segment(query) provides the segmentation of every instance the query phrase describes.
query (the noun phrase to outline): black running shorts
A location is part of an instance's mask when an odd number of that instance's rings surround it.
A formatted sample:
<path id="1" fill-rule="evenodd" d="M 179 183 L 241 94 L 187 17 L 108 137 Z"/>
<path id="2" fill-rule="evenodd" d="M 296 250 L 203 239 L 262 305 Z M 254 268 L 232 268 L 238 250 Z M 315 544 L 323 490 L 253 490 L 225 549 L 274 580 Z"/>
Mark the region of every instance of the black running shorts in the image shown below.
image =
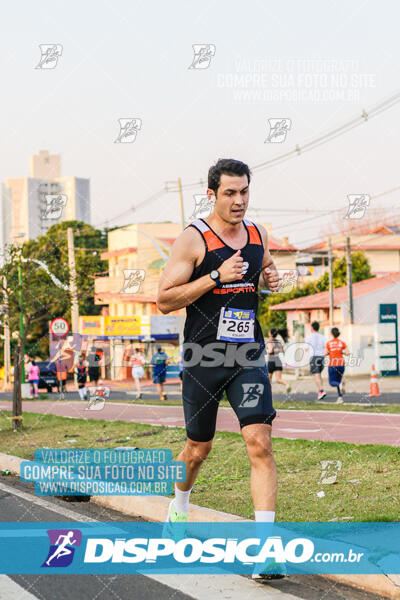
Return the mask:
<path id="1" fill-rule="evenodd" d="M 311 357 L 310 362 L 310 374 L 317 374 L 322 372 L 324 368 L 324 357 L 322 356 L 317 356 L 315 355 Z"/>
<path id="2" fill-rule="evenodd" d="M 236 414 L 241 428 L 247 425 L 258 423 L 271 424 L 276 415 L 272 405 L 271 387 L 266 367 L 209 367 L 197 365 L 183 368 L 183 384 L 182 393 L 184 414 L 188 439 L 195 441 L 204 442 L 212 440 L 215 434 L 218 405 L 225 390 L 228 400 Z"/>

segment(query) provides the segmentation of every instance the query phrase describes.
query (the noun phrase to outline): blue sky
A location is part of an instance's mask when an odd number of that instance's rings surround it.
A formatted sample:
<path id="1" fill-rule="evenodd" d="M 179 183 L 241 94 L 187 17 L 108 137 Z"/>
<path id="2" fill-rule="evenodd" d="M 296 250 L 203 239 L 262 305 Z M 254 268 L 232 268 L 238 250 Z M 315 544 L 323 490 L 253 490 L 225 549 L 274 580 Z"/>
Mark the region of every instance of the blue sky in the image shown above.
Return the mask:
<path id="1" fill-rule="evenodd" d="M 234 157 L 254 165 L 276 156 L 343 123 L 397 92 L 399 67 L 398 42 L 399 4 L 394 1 L 375 2 L 281 1 L 174 1 L 149 3 L 124 0 L 102 1 L 17 1 L 3 6 L 0 63 L 2 75 L 1 147 L 0 180 L 28 174 L 28 156 L 42 148 L 62 155 L 62 174 L 91 177 L 92 224 L 99 225 L 110 219 L 114 225 L 143 220 L 179 220 L 177 195 L 166 194 L 129 216 L 114 218 L 163 188 L 164 182 L 180 176 L 184 183 L 206 179 L 208 167 L 220 157 Z M 347 206 L 346 194 L 365 193 L 373 195 L 400 185 L 398 172 L 400 104 L 353 131 L 313 151 L 254 175 L 251 190 L 251 205 L 260 209 L 260 221 L 272 222 L 276 235 L 289 237 L 297 243 L 317 241 L 320 231 L 332 219 L 328 216 L 305 223 L 298 211 L 332 210 Z M 55 70 L 34 69 L 40 59 L 39 43 L 63 44 L 63 52 Z M 114 144 L 119 131 L 118 118 L 140 118 L 143 124 L 133 144 Z M 207 69 L 189 69 L 193 56 L 192 44 L 214 43 L 216 51 Z M 269 118 L 289 118 L 292 125 L 284 143 L 266 143 Z M 185 190 L 185 211 L 189 215 L 193 206 L 192 194 L 203 192 L 202 186 Z M 399 205 L 399 191 L 384 198 L 384 206 Z"/>

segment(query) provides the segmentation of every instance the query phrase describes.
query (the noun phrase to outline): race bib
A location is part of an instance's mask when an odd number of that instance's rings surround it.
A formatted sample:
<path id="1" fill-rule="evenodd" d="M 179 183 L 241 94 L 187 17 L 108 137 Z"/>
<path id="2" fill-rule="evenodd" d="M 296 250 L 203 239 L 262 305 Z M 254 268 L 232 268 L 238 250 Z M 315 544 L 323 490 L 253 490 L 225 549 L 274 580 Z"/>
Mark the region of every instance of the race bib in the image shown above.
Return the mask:
<path id="1" fill-rule="evenodd" d="M 217 339 L 222 341 L 239 342 L 254 342 L 254 332 L 255 314 L 253 310 L 243 309 L 233 309 L 224 307 L 221 309 L 217 333 Z"/>

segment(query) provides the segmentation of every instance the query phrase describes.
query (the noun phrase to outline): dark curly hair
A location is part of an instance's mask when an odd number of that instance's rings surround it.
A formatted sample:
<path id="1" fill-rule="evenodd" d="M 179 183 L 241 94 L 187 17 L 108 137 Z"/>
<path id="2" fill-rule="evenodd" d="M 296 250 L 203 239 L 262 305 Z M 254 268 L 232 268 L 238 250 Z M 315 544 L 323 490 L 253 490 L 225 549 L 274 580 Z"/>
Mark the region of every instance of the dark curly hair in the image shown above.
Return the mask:
<path id="1" fill-rule="evenodd" d="M 216 195 L 220 183 L 220 179 L 222 174 L 233 176 L 238 176 L 247 175 L 249 185 L 250 184 L 251 176 L 251 172 L 247 164 L 238 160 L 232 159 L 219 159 L 216 164 L 210 167 L 208 174 L 208 188 L 212 189 Z"/>

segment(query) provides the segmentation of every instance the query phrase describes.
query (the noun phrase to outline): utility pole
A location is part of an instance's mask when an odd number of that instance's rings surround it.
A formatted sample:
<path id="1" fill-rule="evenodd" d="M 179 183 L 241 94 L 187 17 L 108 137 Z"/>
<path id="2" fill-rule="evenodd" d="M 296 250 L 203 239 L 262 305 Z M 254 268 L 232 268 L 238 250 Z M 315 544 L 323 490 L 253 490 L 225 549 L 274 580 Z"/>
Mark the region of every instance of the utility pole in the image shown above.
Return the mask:
<path id="1" fill-rule="evenodd" d="M 4 297 L 4 358 L 5 380 L 5 390 L 8 391 L 10 384 L 11 361 L 10 356 L 10 337 L 9 322 L 8 301 L 7 284 L 7 280 L 5 276 L 3 277 Z"/>
<path id="2" fill-rule="evenodd" d="M 185 228 L 185 222 L 184 211 L 183 196 L 181 178 L 178 178 L 177 181 L 179 194 L 180 208 L 180 212 L 182 228 L 182 232 Z"/>
<path id="3" fill-rule="evenodd" d="M 73 229 L 69 227 L 67 230 L 68 248 L 69 279 L 69 285 L 71 300 L 71 316 L 72 334 L 79 334 L 79 309 L 77 293 L 76 278 L 75 256 L 74 245 Z M 77 375 L 74 367 L 74 379 L 75 387 L 77 384 Z"/>
<path id="4" fill-rule="evenodd" d="M 333 318 L 334 306 L 334 299 L 333 276 L 333 263 L 332 244 L 331 237 L 328 240 L 328 255 L 329 277 L 329 315 L 330 327 L 333 327 L 334 322 Z"/>
<path id="5" fill-rule="evenodd" d="M 352 278 L 352 265 L 351 250 L 350 237 L 346 237 L 346 255 L 347 253 L 346 262 L 347 280 L 348 294 L 348 315 L 349 323 L 352 324 L 354 323 L 354 308 L 353 301 Z"/>

